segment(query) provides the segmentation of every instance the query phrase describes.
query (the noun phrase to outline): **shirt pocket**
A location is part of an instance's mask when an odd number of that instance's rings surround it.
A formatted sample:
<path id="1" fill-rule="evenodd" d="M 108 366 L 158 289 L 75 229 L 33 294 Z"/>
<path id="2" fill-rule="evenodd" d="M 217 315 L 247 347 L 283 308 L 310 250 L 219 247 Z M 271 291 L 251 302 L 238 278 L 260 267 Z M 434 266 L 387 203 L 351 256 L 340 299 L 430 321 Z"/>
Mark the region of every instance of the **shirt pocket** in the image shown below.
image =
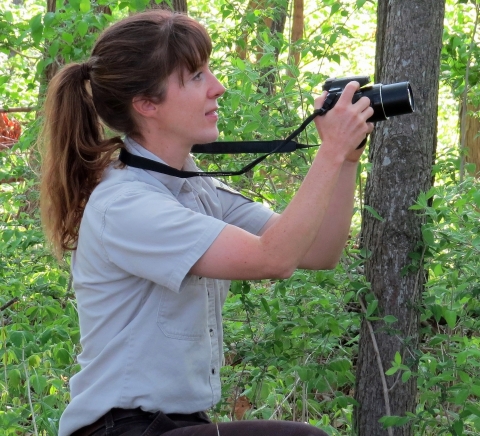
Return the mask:
<path id="1" fill-rule="evenodd" d="M 187 276 L 182 284 L 181 291 L 177 293 L 164 289 L 161 294 L 157 315 L 157 325 L 166 337 L 179 340 L 194 341 L 198 341 L 207 334 L 208 326 L 208 292 L 206 286 L 206 280 L 195 276 Z"/>

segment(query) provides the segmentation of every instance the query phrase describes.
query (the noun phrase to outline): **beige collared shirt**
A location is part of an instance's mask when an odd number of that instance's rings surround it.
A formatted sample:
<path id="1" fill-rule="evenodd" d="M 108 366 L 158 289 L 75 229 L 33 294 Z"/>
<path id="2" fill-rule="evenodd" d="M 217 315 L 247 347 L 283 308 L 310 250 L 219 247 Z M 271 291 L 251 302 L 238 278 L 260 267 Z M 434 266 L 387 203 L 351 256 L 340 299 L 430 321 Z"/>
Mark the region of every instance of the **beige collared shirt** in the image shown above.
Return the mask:
<path id="1" fill-rule="evenodd" d="M 272 215 L 272 210 L 221 187 L 218 182 L 206 177 L 183 179 L 130 167 L 120 169 L 111 165 L 89 199 L 81 224 L 77 249 L 72 258 L 72 269 L 80 322 L 82 353 L 77 357 L 82 370 L 70 380 L 71 401 L 61 419 L 59 436 L 67 436 L 77 429 L 92 423 L 112 408 L 141 408 L 147 411 L 161 410 L 165 413 L 190 413 L 208 409 L 219 401 L 221 393 L 219 372 L 223 356 L 222 345 L 223 340 L 221 310 L 229 288 L 229 282 L 189 275 L 189 271 L 228 223 L 257 234 Z M 127 139 L 126 144 L 130 152 L 151 159 L 160 160 L 137 143 Z M 190 157 L 183 169 L 198 171 Z"/>

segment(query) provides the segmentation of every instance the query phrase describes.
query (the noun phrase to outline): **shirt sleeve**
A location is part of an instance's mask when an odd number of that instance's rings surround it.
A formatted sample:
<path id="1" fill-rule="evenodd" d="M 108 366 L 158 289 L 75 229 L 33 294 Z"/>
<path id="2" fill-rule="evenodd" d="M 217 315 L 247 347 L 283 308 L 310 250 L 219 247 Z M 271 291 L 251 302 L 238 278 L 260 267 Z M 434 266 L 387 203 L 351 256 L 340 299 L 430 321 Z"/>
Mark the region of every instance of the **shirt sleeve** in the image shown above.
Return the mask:
<path id="1" fill-rule="evenodd" d="M 243 229 L 253 234 L 257 235 L 274 213 L 272 210 L 260 203 L 252 201 L 238 192 L 221 182 L 215 179 L 215 184 L 217 191 L 217 195 L 222 205 L 223 213 L 223 219 L 226 223 L 234 225 Z"/>
<path id="2" fill-rule="evenodd" d="M 107 259 L 130 274 L 150 280 L 175 292 L 179 292 L 182 281 L 196 261 L 203 255 L 226 225 L 223 221 L 191 210 L 183 206 L 170 194 L 148 189 L 139 191 L 134 190 L 122 192 L 109 202 L 105 210 L 101 239 Z"/>

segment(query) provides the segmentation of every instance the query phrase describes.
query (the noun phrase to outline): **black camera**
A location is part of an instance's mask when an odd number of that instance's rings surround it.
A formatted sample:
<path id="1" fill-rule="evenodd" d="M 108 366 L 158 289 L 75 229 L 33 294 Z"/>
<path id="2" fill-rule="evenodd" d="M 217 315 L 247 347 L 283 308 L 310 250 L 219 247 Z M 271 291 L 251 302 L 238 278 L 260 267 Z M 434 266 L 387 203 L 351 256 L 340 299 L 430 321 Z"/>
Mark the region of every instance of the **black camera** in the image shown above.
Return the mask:
<path id="1" fill-rule="evenodd" d="M 386 85 L 379 84 L 375 84 L 371 86 L 366 86 L 370 81 L 369 76 L 353 76 L 342 78 L 332 78 L 327 80 L 323 86 L 323 90 L 327 91 L 328 95 L 324 105 L 324 110 L 329 110 L 333 108 L 348 83 L 352 81 L 358 81 L 361 87 L 354 95 L 352 102 L 354 103 L 364 96 L 368 97 L 370 101 L 370 105 L 374 111 L 374 115 L 367 121 L 372 122 L 382 121 L 394 116 L 412 113 L 415 109 L 413 93 L 409 82 L 403 82 Z"/>

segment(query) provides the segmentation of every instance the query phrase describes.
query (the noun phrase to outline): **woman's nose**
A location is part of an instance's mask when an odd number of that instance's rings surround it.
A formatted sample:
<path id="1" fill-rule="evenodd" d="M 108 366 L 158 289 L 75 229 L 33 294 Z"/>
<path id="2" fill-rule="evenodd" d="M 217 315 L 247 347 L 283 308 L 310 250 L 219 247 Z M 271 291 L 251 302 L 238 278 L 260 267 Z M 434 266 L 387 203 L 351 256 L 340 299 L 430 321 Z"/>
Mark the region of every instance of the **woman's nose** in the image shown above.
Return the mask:
<path id="1" fill-rule="evenodd" d="M 226 90 L 226 89 L 215 76 L 212 75 L 214 80 L 213 84 L 211 88 L 211 94 L 213 98 L 217 98 L 224 94 Z"/>

